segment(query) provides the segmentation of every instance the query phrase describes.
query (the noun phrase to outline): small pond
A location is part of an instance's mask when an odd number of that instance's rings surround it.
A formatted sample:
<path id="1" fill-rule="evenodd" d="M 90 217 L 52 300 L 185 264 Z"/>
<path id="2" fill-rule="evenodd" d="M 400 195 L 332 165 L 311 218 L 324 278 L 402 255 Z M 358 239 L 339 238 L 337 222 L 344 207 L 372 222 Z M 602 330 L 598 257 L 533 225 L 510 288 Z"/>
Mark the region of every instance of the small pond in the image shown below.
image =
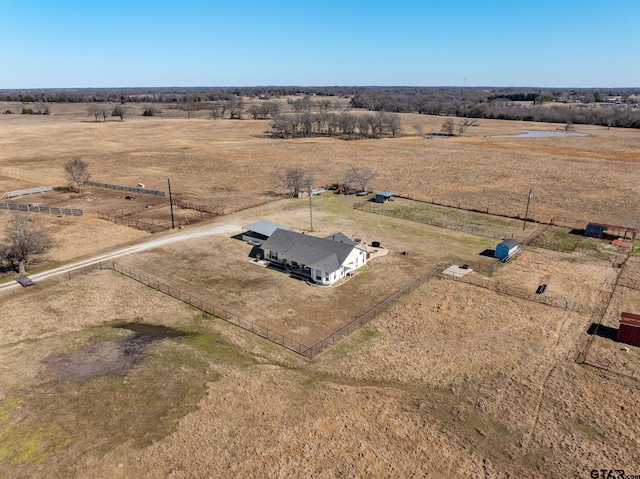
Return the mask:
<path id="1" fill-rule="evenodd" d="M 550 137 L 580 137 L 589 136 L 588 134 L 584 133 L 564 131 L 548 131 L 526 130 L 522 130 L 522 133 L 515 135 L 501 135 L 489 136 L 489 138 L 527 138 Z"/>

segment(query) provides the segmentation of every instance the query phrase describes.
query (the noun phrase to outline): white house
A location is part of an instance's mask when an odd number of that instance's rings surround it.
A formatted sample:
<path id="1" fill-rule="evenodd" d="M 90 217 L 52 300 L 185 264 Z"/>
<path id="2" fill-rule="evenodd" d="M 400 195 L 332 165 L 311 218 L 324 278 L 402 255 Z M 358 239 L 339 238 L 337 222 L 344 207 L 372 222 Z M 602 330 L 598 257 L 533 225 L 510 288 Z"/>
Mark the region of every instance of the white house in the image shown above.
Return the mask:
<path id="1" fill-rule="evenodd" d="M 282 266 L 287 271 L 307 277 L 314 282 L 326 285 L 332 284 L 340 279 L 353 274 L 355 270 L 365 265 L 367 260 L 367 253 L 364 247 L 357 245 L 342 233 L 336 233 L 325 238 L 321 238 L 277 228 L 262 245 L 265 259 Z"/>

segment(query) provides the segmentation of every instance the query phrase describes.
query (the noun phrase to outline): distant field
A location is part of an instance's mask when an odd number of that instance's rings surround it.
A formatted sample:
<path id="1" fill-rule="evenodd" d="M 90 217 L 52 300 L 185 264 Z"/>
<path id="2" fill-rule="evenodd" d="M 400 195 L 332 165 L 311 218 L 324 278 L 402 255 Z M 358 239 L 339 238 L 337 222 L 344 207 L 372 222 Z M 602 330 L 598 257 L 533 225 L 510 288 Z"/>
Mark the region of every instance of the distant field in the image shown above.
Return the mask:
<path id="1" fill-rule="evenodd" d="M 462 138 L 424 139 L 416 135 L 413 124 L 421 124 L 424 132 L 439 131 L 445 117 L 402 114 L 404 136 L 395 139 L 347 141 L 329 138 L 279 140 L 268 138 L 269 121 L 207 119 L 204 111 L 189 120 L 184 112 L 167 109 L 159 117 L 140 117 L 141 105 L 132 106 L 133 115 L 123 121 L 94 122 L 86 113 L 86 105 L 54 105 L 52 116 L 0 115 L 0 191 L 45 182 L 62 182 L 61 165 L 71 157 L 80 156 L 90 162 L 94 180 L 134 185 L 140 182 L 151 188 L 166 189 L 167 177 L 171 177 L 175 192 L 215 204 L 229 211 L 270 200 L 274 172 L 289 167 L 303 167 L 314 173 L 317 186 L 341 181 L 350 164 L 367 164 L 380 173 L 370 187 L 389 190 L 415 198 L 494 211 L 514 216 L 524 213 L 529 187 L 534 188 L 529 216 L 546 220 L 558 215 L 619 223 L 633 221 L 633 212 L 640 206 L 637 184 L 630 180 L 637 170 L 640 131 L 607 128 L 584 125 L 576 129 L 591 136 L 576 138 L 487 138 L 491 135 L 517 133 L 523 129 L 555 131 L 555 124 L 482 120 Z"/>
<path id="2" fill-rule="evenodd" d="M 486 288 L 435 277 L 311 361 L 112 271 L 100 271 L 13 291 L 0 299 L 0 477 L 59 477 L 83 479 L 154 477 L 588 477 L 593 469 L 624 469 L 628 475 L 640 473 L 634 451 L 639 451 L 640 349 L 614 341 L 620 311 L 640 312 L 640 255 L 610 245 L 556 225 L 485 281 Z M 78 155 L 89 161 L 94 180 L 165 190 L 170 176 L 173 193 L 227 213 L 203 224 L 187 224 L 185 232 L 221 224 L 241 226 L 266 218 L 321 237 L 338 231 L 382 244 L 390 250 L 338 287 L 317 288 L 249 262 L 252 246 L 229 235 L 193 239 L 117 259 L 147 275 L 306 343 L 320 339 L 438 264 L 453 259 L 490 264 L 494 259 L 480 254 L 495 247 L 497 239 L 411 221 L 419 218 L 465 225 L 499 235 L 529 234 L 537 225 L 510 218 L 467 212 L 464 208 L 523 218 L 529 187 L 534 189 L 528 217 L 546 221 L 557 218 L 638 226 L 640 131 L 580 126 L 587 138 L 487 138 L 526 129 L 556 130 L 553 124 L 480 120 L 465 138 L 423 139 L 414 134 L 418 122 L 425 133 L 438 132 L 444 118 L 402 114 L 405 136 L 394 139 L 348 141 L 325 138 L 275 140 L 265 135 L 269 121 L 211 120 L 202 110 L 187 120 L 185 112 L 167 107 L 159 117 L 141 118 L 141 104 L 123 121 L 93 122 L 83 105 L 53 105 L 52 116 L 0 115 L 0 193 L 40 185 L 63 186 L 62 163 Z M 30 272 L 151 237 L 149 233 L 98 219 L 96 213 L 129 214 L 150 221 L 166 221 L 168 201 L 88 187 L 81 195 L 60 190 L 10 201 L 85 209 L 84 217 L 31 216 L 53 234 L 56 245 Z M 313 232 L 308 200 L 273 196 L 273 173 L 294 166 L 314 172 L 316 186 L 341 182 L 350 164 L 372 166 L 378 173 L 370 188 L 462 208 L 448 208 L 399 198 L 378 207 L 412 218 L 397 218 L 353 209 L 361 197 L 324 194 L 313 198 Z M 130 344 L 133 334 L 114 327 L 129 322 L 167 326 L 189 335 L 149 342 L 143 355 Z M 496 282 L 534 294 L 540 284 L 548 285 L 545 294 L 586 306 L 581 314 L 491 290 Z M 81 382 L 67 381 L 54 367 L 85 357 L 74 365 L 76 374 L 124 357 L 130 369 L 106 370 Z M 7 226 L 12 214 L 0 210 L 0 228 Z M 178 217 L 197 218 L 193 210 L 175 210 Z"/>

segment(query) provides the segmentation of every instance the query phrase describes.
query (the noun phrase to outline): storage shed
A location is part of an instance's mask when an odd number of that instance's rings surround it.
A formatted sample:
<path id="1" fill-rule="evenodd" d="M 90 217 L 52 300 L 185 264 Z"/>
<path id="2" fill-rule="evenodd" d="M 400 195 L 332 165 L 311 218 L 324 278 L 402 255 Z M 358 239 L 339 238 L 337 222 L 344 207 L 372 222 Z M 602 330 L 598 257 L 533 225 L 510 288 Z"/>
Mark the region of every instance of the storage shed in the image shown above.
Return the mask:
<path id="1" fill-rule="evenodd" d="M 599 238 L 603 238 L 604 232 L 608 230 L 608 225 L 601 224 L 597 223 L 587 223 L 585 230 L 585 236 Z"/>
<path id="2" fill-rule="evenodd" d="M 376 194 L 375 201 L 378 203 L 383 203 L 386 201 L 390 200 L 390 199 L 393 195 L 393 193 L 386 191 L 382 191 L 377 193 Z"/>
<path id="3" fill-rule="evenodd" d="M 510 239 L 506 239 L 496 246 L 495 253 L 495 257 L 501 260 L 505 260 L 508 259 L 517 253 L 519 249 L 518 244 L 514 239 L 508 238 Z"/>
<path id="4" fill-rule="evenodd" d="M 631 345 L 640 347 L 640 315 L 623 312 L 622 311 L 619 323 L 619 328 L 617 334 L 617 340 Z"/>

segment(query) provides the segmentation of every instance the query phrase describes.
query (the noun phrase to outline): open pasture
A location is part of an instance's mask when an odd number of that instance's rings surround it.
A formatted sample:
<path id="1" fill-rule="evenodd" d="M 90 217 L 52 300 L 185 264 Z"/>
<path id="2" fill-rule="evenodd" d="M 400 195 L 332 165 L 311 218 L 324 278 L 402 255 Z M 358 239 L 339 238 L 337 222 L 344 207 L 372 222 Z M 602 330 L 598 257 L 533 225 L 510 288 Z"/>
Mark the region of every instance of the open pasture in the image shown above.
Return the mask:
<path id="1" fill-rule="evenodd" d="M 86 105 L 61 105 L 61 113 L 48 116 L 0 115 L 0 174 L 22 180 L 37 176 L 62 182 L 61 165 L 70 158 L 80 156 L 90 163 L 93 178 L 100 181 L 134 185 L 141 181 L 149 188 L 164 189 L 169 176 L 176 193 L 219 206 L 227 212 L 271 200 L 274 172 L 293 167 L 301 167 L 313 172 L 317 186 L 342 181 L 349 165 L 368 165 L 380 173 L 369 186 L 425 200 L 491 211 L 512 216 L 524 215 L 529 187 L 534 189 L 529 216 L 547 221 L 556 216 L 624 224 L 634 220 L 632 212 L 640 206 L 639 185 L 632 180 L 638 172 L 640 131 L 597 127 L 586 125 L 577 128 L 588 137 L 550 138 L 488 138 L 492 135 L 516 133 L 523 129 L 555 130 L 555 124 L 482 120 L 463 137 L 440 139 L 426 139 L 415 135 L 412 125 L 421 123 L 424 131 L 438 131 L 445 117 L 402 114 L 404 136 L 393 139 L 344 140 L 332 138 L 273 139 L 268 136 L 269 120 L 213 120 L 202 117 L 180 118 L 171 115 L 146 118 L 135 115 L 121 121 L 93 122 L 86 115 Z"/>
<path id="2" fill-rule="evenodd" d="M 427 282 L 312 362 L 113 272 L 101 271 L 22 290 L 0 300 L 0 476 L 13 477 L 127 478 L 132 477 L 588 477 L 593 469 L 614 468 L 638 475 L 637 465 L 640 349 L 586 333 L 598 317 L 539 304 L 464 283 L 436 279 Z M 313 233 L 307 199 L 272 199 L 272 172 L 292 166 L 313 169 L 317 185 L 340 182 L 349 164 L 372 166 L 380 173 L 370 186 L 426 200 L 523 216 L 529 187 L 535 191 L 528 216 L 547 220 L 556 216 L 623 224 L 637 222 L 639 132 L 584 126 L 585 138 L 486 138 L 525 129 L 555 129 L 556 125 L 481 120 L 464 138 L 424 139 L 411 134 L 411 124 L 421 122 L 425 131 L 438 130 L 444 118 L 402 114 L 406 136 L 395 139 L 347 141 L 323 138 L 276 140 L 264 136 L 268 121 L 210 120 L 200 113 L 189 120 L 175 113 L 96 123 L 86 118 L 83 105 L 55 105 L 52 116 L 0 115 L 0 191 L 64 182 L 60 166 L 74 155 L 89 160 L 95 180 L 164 189 L 169 175 L 176 193 L 236 213 L 211 220 L 211 224 L 248 224 L 264 217 L 319 236 L 339 231 L 383 244 L 391 250 L 344 284 L 326 289 L 309 286 L 286 275 L 249 263 L 251 246 L 230 236 L 193 240 L 121 259 L 123 263 L 256 321 L 261 319 L 303 341 L 313 341 L 357 315 L 388 294 L 452 256 L 473 261 L 493 261 L 478 255 L 497 241 L 352 209 L 355 198 L 326 194 L 313 198 Z M 530 290 L 545 282 L 550 292 L 596 308 L 602 305 L 617 271 L 601 250 L 566 252 L 529 248 L 490 278 Z M 110 325 L 130 321 L 166 326 L 191 332 L 189 337 L 155 342 L 136 366 L 122 375 L 100 374 L 81 383 L 68 383 L 51 374 L 50 361 L 107 342 L 123 340 L 127 333 Z M 116 211 L 126 200 L 88 189 L 81 197 L 59 197 L 61 203 L 83 202 L 90 214 L 80 218 L 33 216 L 54 234 L 57 243 L 47 262 L 65 261 L 149 236 L 145 233 L 94 218 L 98 202 Z M 614 329 L 617 310 L 638 308 L 638 256 L 631 256 L 602 325 Z M 593 339 L 588 365 L 576 363 L 586 344 Z M 549 233 L 550 242 L 565 242 Z M 11 217 L 0 211 L 4 225 Z M 265 202 L 260 208 L 239 209 Z"/>

